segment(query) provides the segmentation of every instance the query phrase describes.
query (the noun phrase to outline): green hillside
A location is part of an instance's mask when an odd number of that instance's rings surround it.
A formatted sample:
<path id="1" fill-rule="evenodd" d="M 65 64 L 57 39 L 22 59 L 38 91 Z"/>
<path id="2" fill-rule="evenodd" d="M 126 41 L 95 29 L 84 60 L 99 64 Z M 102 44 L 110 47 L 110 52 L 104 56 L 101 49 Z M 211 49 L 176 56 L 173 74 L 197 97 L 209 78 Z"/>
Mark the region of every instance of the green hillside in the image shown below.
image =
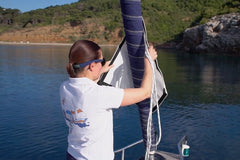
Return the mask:
<path id="1" fill-rule="evenodd" d="M 240 0 L 142 0 L 142 8 L 143 16 L 145 20 L 148 32 L 148 37 L 150 41 L 157 43 L 163 43 L 172 40 L 177 40 L 181 38 L 181 34 L 186 28 L 206 22 L 208 18 L 217 15 L 240 11 Z M 0 6 L 0 33 L 15 29 L 19 30 L 23 28 L 30 27 L 52 25 L 69 23 L 73 26 L 80 25 L 87 19 L 94 22 L 105 26 L 105 34 L 114 31 L 115 29 L 123 27 L 120 9 L 120 0 L 80 0 L 77 2 L 69 5 L 55 6 L 51 6 L 44 9 L 39 9 L 23 13 L 16 9 L 5 9 Z M 122 33 L 118 36 L 123 36 L 123 31 Z"/>

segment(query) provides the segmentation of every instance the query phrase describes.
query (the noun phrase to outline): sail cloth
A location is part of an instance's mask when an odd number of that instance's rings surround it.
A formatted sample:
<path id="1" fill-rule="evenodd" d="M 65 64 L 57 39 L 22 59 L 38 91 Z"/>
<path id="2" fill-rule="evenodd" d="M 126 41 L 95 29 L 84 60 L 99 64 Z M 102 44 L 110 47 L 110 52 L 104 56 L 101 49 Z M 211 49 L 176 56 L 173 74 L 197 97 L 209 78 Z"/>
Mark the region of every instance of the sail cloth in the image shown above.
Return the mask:
<path id="1" fill-rule="evenodd" d="M 132 73 L 130 63 L 128 56 L 127 44 L 125 38 L 124 38 L 116 50 L 110 61 L 110 65 L 114 64 L 114 67 L 106 73 L 103 74 L 98 82 L 101 85 L 112 86 L 124 89 L 127 88 L 134 88 Z M 167 92 L 163 75 L 158 65 L 157 59 L 155 62 L 154 69 L 153 69 L 156 76 L 155 77 L 156 88 L 157 92 L 154 91 L 154 94 L 158 94 L 153 96 L 153 97 L 157 97 L 157 99 L 153 99 L 153 113 L 156 109 L 157 105 L 158 102 L 158 106 L 160 106 L 162 102 L 163 102 L 167 95 Z"/>
<path id="2" fill-rule="evenodd" d="M 109 72 L 104 74 L 100 79 L 99 84 L 111 85 L 116 87 L 125 88 L 140 87 L 144 72 L 144 60 L 145 52 L 147 51 L 148 45 L 142 14 L 141 7 L 141 0 L 120 0 L 121 4 L 121 8 L 124 27 L 125 37 L 119 46 L 111 60 L 110 64 L 114 64 L 114 68 L 112 68 Z M 158 66 L 157 60 L 155 62 L 154 68 L 155 80 L 155 90 L 157 90 L 152 92 L 158 94 L 151 97 L 158 97 L 153 99 L 152 100 L 155 107 L 158 102 L 159 106 L 163 101 L 167 95 L 167 92 L 163 76 Z M 148 120 L 150 108 L 150 99 L 147 99 L 137 104 L 140 116 L 141 125 L 142 129 L 142 133 L 145 146 L 147 142 L 147 132 Z M 156 144 L 156 139 L 153 126 L 151 123 L 151 144 Z M 156 150 L 156 146 L 152 145 L 151 150 Z"/>

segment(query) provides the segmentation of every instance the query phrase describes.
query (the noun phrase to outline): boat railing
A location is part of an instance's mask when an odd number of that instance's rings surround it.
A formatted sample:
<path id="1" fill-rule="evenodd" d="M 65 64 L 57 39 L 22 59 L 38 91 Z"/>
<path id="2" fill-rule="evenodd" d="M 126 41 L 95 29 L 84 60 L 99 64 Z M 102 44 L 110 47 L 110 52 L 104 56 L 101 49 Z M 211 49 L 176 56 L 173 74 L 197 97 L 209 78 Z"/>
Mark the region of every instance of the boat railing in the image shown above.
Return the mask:
<path id="1" fill-rule="evenodd" d="M 120 149 L 114 151 L 115 155 L 117 153 L 121 153 L 119 152 L 123 153 L 121 155 L 121 160 L 124 160 L 125 153 L 125 149 L 126 150 L 134 146 L 143 142 L 143 139 L 142 139 L 140 140 L 139 140 L 135 142 Z M 182 145 L 185 144 L 187 145 L 187 137 L 185 136 L 183 136 L 180 140 L 177 145 L 178 146 L 179 156 L 180 160 L 184 160 L 184 157 L 187 157 L 183 155 L 182 150 Z"/>
<path id="2" fill-rule="evenodd" d="M 135 142 L 122 148 L 115 151 L 113 152 L 116 153 L 122 152 L 121 159 L 122 160 L 124 160 L 125 149 L 126 150 L 134 146 L 143 142 L 143 139 L 140 140 Z"/>

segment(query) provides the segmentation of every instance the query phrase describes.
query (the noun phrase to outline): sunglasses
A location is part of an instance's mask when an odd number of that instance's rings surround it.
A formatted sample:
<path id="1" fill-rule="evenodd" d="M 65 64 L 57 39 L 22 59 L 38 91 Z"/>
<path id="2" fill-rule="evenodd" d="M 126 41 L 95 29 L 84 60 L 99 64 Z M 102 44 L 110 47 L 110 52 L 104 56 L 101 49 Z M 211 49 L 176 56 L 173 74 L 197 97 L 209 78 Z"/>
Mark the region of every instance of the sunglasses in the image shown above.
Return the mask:
<path id="1" fill-rule="evenodd" d="M 73 64 L 73 68 L 76 69 L 78 69 L 86 66 L 89 65 L 94 62 L 96 63 L 101 62 L 101 65 L 104 66 L 106 62 L 105 59 L 105 58 L 101 59 L 97 59 L 93 60 L 78 64 Z"/>

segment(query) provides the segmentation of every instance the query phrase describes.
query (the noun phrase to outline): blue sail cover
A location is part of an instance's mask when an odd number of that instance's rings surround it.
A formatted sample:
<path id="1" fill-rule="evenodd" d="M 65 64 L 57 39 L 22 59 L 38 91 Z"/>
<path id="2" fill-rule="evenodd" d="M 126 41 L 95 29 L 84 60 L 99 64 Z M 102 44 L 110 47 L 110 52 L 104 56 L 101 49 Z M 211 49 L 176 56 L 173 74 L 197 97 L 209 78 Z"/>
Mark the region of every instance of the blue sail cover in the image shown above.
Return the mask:
<path id="1" fill-rule="evenodd" d="M 134 87 L 140 87 L 144 72 L 144 63 L 145 49 L 147 49 L 145 45 L 146 44 L 144 38 L 144 30 L 142 14 L 141 5 L 141 0 L 120 0 L 121 4 L 121 8 L 124 27 L 126 43 L 127 43 L 128 57 L 129 57 L 130 65 Z M 142 129 L 142 133 L 145 146 L 146 146 L 147 138 L 147 127 L 150 105 L 150 99 L 147 99 L 137 104 L 140 116 L 141 125 Z M 151 131 L 152 144 L 156 144 L 156 137 L 155 139 L 154 128 L 152 124 Z M 156 147 L 152 146 L 150 150 L 156 150 Z"/>
<path id="2" fill-rule="evenodd" d="M 146 50 L 148 46 L 146 35 L 146 31 L 144 25 L 141 10 L 141 0 L 120 0 L 121 2 L 122 15 L 124 26 L 125 33 L 125 37 L 118 47 L 111 60 L 110 65 L 115 65 L 112 69 L 106 73 L 103 74 L 97 84 L 113 86 L 120 88 L 127 88 L 140 87 L 144 72 L 144 58 Z M 163 75 L 158 65 L 157 59 L 152 67 L 153 67 L 154 79 L 154 85 L 152 94 L 151 99 L 147 99 L 137 104 L 139 112 L 142 130 L 143 140 L 146 148 L 152 151 L 157 149 L 156 140 L 153 124 L 148 122 L 149 118 L 150 108 L 151 101 L 153 106 L 153 111 L 157 109 L 158 114 L 159 112 L 158 107 L 160 106 L 167 96 L 167 92 L 164 80 Z M 160 114 L 158 120 L 159 128 L 159 135 L 157 144 L 159 143 L 161 138 Z M 151 134 L 147 132 L 149 126 L 151 126 Z M 151 145 L 149 140 L 148 137 L 151 137 Z M 151 119 L 149 122 L 152 122 Z"/>

